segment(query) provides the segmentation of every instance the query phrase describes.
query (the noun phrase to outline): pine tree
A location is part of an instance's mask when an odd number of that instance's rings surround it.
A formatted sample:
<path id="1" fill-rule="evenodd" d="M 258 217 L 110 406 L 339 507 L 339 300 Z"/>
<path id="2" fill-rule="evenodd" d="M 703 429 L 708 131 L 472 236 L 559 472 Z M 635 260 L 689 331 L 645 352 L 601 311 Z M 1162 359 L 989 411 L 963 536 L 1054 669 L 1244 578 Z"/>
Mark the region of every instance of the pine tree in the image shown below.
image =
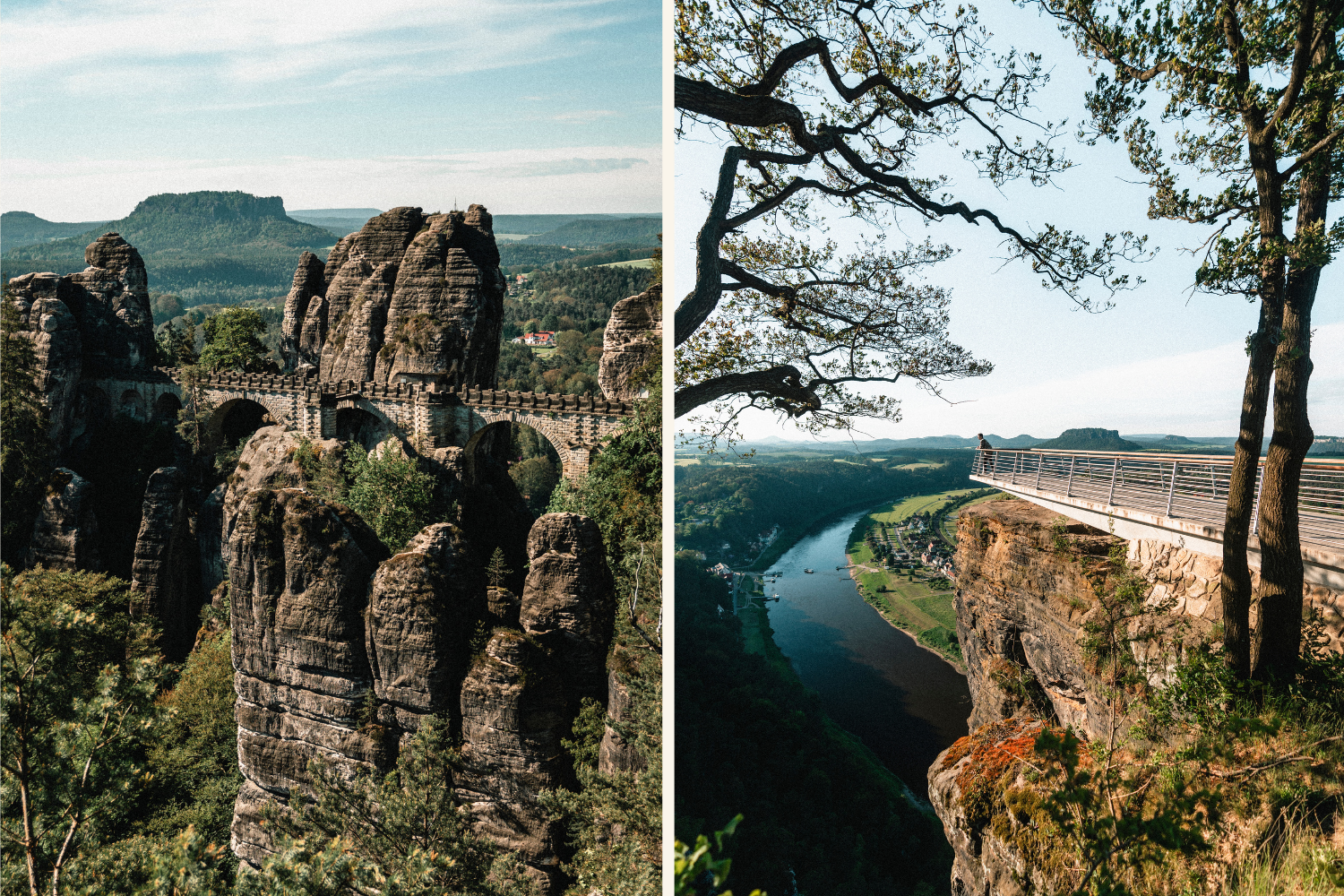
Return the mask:
<path id="1" fill-rule="evenodd" d="M 494 552 L 489 563 L 486 568 L 487 577 L 491 586 L 499 588 L 505 587 L 506 582 L 513 572 L 507 565 L 502 549 L 497 547 Z"/>

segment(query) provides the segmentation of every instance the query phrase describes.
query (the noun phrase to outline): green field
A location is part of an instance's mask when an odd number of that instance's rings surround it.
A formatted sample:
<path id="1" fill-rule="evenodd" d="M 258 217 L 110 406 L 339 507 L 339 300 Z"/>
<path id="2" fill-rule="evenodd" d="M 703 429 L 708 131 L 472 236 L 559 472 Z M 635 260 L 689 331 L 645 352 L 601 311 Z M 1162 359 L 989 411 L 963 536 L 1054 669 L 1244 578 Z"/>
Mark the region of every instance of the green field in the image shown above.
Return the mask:
<path id="1" fill-rule="evenodd" d="M 933 649 L 962 669 L 962 654 L 955 635 L 956 621 L 952 590 L 932 588 L 922 570 L 858 571 L 856 577 L 860 594 L 892 624 L 914 635 L 920 643 Z M 974 494 L 979 489 L 961 489 L 929 495 L 921 495 L 882 505 L 859 519 L 851 534 L 846 556 L 851 564 L 873 566 L 872 552 L 864 540 L 865 533 L 877 523 L 896 524 L 916 514 L 934 512 L 961 498 Z M 955 514 L 949 514 L 947 538 L 949 544 L 955 544 Z M 972 503 L 993 499 L 994 494 L 967 502 Z"/>
<path id="2" fill-rule="evenodd" d="M 613 262 L 601 265 L 597 265 L 597 267 L 621 267 L 652 268 L 652 258 L 643 258 L 624 261 Z"/>

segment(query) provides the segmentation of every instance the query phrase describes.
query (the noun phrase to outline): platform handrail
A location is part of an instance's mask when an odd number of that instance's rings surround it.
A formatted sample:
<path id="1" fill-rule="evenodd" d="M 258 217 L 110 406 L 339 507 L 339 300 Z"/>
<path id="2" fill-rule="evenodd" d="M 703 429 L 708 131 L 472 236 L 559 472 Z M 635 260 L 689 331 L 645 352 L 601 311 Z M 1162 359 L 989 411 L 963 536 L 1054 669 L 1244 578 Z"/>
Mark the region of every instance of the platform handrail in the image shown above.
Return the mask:
<path id="1" fill-rule="evenodd" d="M 1226 455 L 1200 455 L 1024 449 L 977 449 L 971 476 L 983 482 L 1059 496 L 1066 501 L 1094 502 L 1115 511 L 1136 510 L 1166 519 L 1188 521 L 1221 529 L 1224 523 L 1233 457 Z M 1306 459 L 1301 472 L 1298 500 L 1300 542 L 1338 550 L 1344 549 L 1344 463 L 1327 459 Z M 1259 505 L 1265 458 L 1261 457 L 1257 466 L 1251 534 L 1258 535 Z"/>

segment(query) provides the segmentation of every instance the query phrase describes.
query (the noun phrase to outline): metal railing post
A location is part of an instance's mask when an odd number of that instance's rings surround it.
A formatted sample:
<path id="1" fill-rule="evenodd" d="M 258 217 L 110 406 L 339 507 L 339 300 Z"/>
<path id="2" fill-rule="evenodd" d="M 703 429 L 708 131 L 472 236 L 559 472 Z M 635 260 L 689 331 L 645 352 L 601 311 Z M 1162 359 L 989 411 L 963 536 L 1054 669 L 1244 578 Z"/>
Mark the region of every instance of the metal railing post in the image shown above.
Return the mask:
<path id="1" fill-rule="evenodd" d="M 1166 516 L 1171 519 L 1172 503 L 1173 503 L 1176 480 L 1178 473 L 1178 462 L 1173 461 L 1173 469 L 1166 510 Z"/>
<path id="2" fill-rule="evenodd" d="M 1120 460 L 1118 456 L 1114 459 L 1113 470 L 1107 502 L 1108 506 L 1113 506 L 1113 501 L 1115 489 L 1116 479 L 1118 472 Z"/>
<path id="3" fill-rule="evenodd" d="M 1039 491 L 1044 459 L 1046 455 L 1038 454 L 1037 459 L 1037 475 L 1034 488 Z"/>
<path id="4" fill-rule="evenodd" d="M 1070 455 L 1070 465 L 1068 479 L 1066 487 L 1066 497 L 1071 497 L 1071 487 L 1076 459 L 1076 455 Z"/>
<path id="5" fill-rule="evenodd" d="M 1020 452 L 1015 454 L 1013 469 L 1010 475 L 1010 483 L 1015 485 L 1018 465 L 1021 459 L 1021 455 Z"/>

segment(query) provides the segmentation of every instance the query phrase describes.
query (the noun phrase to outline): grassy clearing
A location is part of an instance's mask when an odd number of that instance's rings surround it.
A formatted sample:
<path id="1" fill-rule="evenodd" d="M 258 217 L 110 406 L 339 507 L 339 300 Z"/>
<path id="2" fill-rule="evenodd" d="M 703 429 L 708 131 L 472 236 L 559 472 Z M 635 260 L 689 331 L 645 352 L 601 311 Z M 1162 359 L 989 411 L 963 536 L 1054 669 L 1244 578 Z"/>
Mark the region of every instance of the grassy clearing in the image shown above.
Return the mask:
<path id="1" fill-rule="evenodd" d="M 914 635 L 920 643 L 935 650 L 959 668 L 963 668 L 961 651 L 955 635 L 956 617 L 952 591 L 931 586 L 918 570 L 874 570 L 857 571 L 856 579 L 860 595 L 892 624 Z M 915 514 L 935 512 L 978 490 L 960 489 L 936 494 L 916 496 L 885 505 L 865 515 L 854 528 L 847 550 L 849 563 L 861 566 L 874 566 L 872 552 L 863 539 L 863 534 L 878 523 L 895 524 L 903 522 Z M 947 541 L 954 543 L 954 524 Z"/>

